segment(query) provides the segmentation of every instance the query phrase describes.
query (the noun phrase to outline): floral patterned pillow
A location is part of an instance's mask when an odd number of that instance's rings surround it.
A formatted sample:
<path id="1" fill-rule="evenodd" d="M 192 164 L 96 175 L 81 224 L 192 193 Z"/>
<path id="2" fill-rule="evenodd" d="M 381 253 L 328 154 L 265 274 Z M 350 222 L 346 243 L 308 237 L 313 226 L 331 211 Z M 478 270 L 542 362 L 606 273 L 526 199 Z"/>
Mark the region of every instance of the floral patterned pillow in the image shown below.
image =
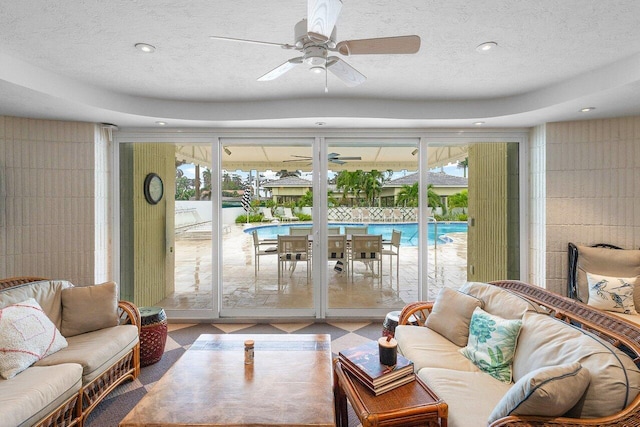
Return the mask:
<path id="1" fill-rule="evenodd" d="M 493 377 L 508 384 L 512 381 L 512 363 L 514 356 L 518 337 L 522 324 L 522 319 L 508 320 L 488 313 L 477 306 L 474 311 L 471 319 L 467 346 L 462 348 L 460 352 L 480 369 Z"/>
<path id="2" fill-rule="evenodd" d="M 586 272 L 589 291 L 588 305 L 603 310 L 636 315 L 637 313 L 634 303 L 634 290 L 636 283 L 637 277 L 629 278 L 618 278 L 599 275 Z"/>

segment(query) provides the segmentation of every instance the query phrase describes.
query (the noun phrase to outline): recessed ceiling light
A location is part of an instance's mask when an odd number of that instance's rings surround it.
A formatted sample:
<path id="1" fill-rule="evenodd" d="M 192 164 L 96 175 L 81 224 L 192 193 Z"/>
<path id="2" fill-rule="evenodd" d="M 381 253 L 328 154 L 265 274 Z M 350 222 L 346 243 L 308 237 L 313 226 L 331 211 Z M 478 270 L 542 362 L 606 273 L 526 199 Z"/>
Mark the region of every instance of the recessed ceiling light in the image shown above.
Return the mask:
<path id="1" fill-rule="evenodd" d="M 149 44 L 143 43 L 138 43 L 134 46 L 139 50 L 146 53 L 152 53 L 154 52 L 156 48 L 153 46 Z"/>
<path id="2" fill-rule="evenodd" d="M 476 121 L 478 122 L 473 122 L 473 125 L 478 126 L 480 126 L 486 123 L 483 121 Z"/>
<path id="3" fill-rule="evenodd" d="M 161 121 L 156 121 L 155 123 L 159 126 L 166 126 L 167 124 L 167 122 Z"/>
<path id="4" fill-rule="evenodd" d="M 585 113 L 585 112 L 589 112 L 594 110 L 597 108 L 593 107 L 586 107 L 581 109 L 578 111 Z"/>
<path id="5" fill-rule="evenodd" d="M 486 42 L 481 44 L 476 47 L 476 51 L 483 53 L 491 50 L 496 48 L 498 46 L 496 42 L 490 41 L 492 42 Z"/>

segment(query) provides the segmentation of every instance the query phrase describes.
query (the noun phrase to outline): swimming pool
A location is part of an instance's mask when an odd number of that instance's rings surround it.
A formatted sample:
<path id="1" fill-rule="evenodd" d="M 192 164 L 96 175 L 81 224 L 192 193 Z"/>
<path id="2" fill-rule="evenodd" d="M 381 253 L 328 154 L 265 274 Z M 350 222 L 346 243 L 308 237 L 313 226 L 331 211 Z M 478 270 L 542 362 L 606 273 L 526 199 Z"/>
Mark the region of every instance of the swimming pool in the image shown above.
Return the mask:
<path id="1" fill-rule="evenodd" d="M 368 223 L 368 234 L 381 234 L 384 240 L 389 240 L 394 229 L 402 232 L 401 241 L 401 245 L 408 246 L 417 246 L 418 242 L 418 224 L 414 222 L 410 223 Z M 289 234 L 289 229 L 292 227 L 310 226 L 310 224 L 286 224 L 281 223 L 277 224 L 262 225 L 253 227 L 249 227 L 244 230 L 245 233 L 252 233 L 253 230 L 257 230 L 260 239 L 277 239 L 278 234 Z M 437 222 L 437 232 L 438 244 L 442 244 L 447 243 L 446 235 L 449 233 L 467 232 L 467 223 L 463 222 Z M 428 223 L 428 244 L 433 246 L 436 238 L 436 223 Z M 360 226 L 365 225 L 362 223 L 329 223 L 330 226 L 340 226 L 340 233 L 344 233 L 344 226 Z"/>

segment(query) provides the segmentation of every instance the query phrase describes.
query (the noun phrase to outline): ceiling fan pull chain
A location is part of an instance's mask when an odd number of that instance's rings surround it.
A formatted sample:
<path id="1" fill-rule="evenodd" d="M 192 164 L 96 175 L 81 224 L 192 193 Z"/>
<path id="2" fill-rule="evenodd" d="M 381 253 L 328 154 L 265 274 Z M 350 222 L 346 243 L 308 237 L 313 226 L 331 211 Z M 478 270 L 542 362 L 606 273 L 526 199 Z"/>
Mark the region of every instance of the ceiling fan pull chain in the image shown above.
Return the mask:
<path id="1" fill-rule="evenodd" d="M 326 63 L 325 66 L 325 93 L 328 93 L 328 73 Z"/>

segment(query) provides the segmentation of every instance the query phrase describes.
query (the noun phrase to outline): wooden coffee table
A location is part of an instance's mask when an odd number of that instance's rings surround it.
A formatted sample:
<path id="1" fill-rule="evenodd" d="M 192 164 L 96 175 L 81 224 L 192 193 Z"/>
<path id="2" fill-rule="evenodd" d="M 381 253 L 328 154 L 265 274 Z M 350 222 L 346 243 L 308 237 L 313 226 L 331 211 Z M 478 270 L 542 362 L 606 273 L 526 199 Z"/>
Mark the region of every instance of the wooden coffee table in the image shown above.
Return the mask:
<path id="1" fill-rule="evenodd" d="M 442 400 L 425 384 L 418 378 L 410 383 L 380 395 L 376 396 L 347 371 L 343 369 L 339 359 L 334 359 L 334 378 L 336 413 L 336 423 L 338 427 L 348 427 L 347 399 L 351 404 L 363 427 L 380 426 L 447 426 L 448 408 L 447 404 Z"/>
<path id="2" fill-rule="evenodd" d="M 251 425 L 324 426 L 335 426 L 335 417 L 332 380 L 331 344 L 329 335 L 266 334 L 244 335 L 226 334 L 216 335 L 206 334 L 199 337 L 194 343 L 139 402 L 120 423 L 119 427 L 164 426 L 247 426 Z M 244 365 L 244 342 L 247 338 L 255 341 L 255 360 L 253 365 Z"/>

